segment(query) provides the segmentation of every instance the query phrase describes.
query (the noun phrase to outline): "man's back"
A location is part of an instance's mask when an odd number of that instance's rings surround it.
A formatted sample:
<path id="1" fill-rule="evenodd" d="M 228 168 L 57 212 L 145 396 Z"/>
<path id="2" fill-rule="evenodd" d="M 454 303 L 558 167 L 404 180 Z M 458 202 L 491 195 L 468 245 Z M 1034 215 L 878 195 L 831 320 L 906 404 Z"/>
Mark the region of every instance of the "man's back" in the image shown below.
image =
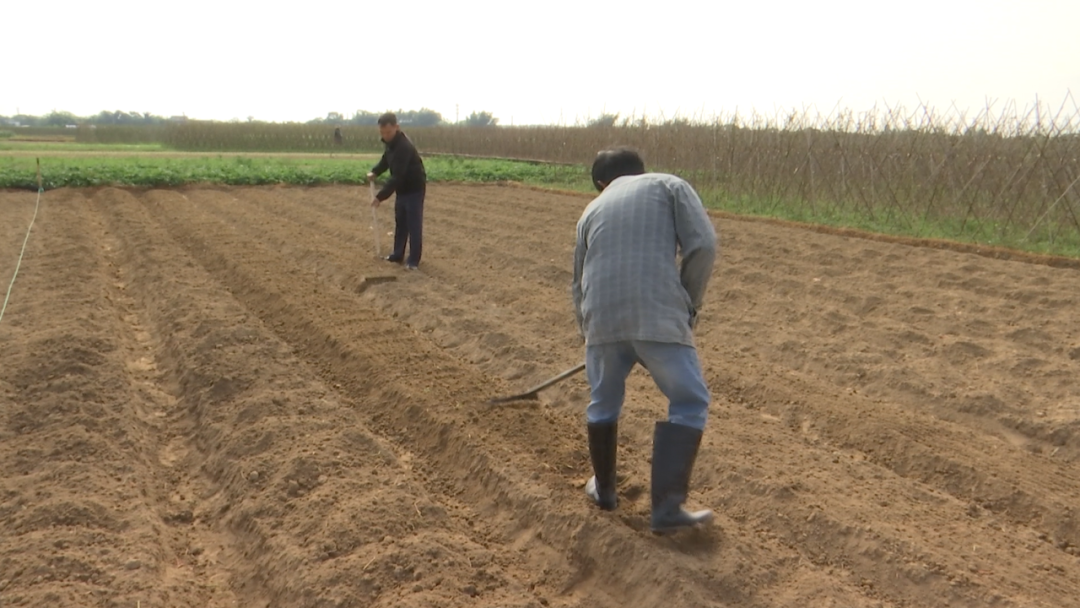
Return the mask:
<path id="1" fill-rule="evenodd" d="M 575 262 L 575 298 L 583 331 L 589 345 L 634 339 L 692 345 L 691 319 L 701 305 L 716 254 L 716 234 L 699 198 L 687 182 L 673 175 L 649 173 L 622 177 L 615 180 L 587 207 L 578 223 L 578 244 Z M 681 269 L 676 265 L 676 256 L 681 245 L 684 264 Z"/>
<path id="2" fill-rule="evenodd" d="M 668 400 L 668 420 L 658 420 L 654 425 L 650 497 L 651 506 L 650 529 L 655 533 L 666 533 L 709 523 L 715 517 L 710 509 L 691 511 L 684 508 L 693 467 L 708 416 L 710 395 L 693 342 L 692 332 L 717 253 L 717 235 L 698 196 L 687 182 L 673 175 L 647 173 L 641 154 L 629 147 L 616 147 L 599 151 L 592 165 L 591 180 L 601 195 L 588 205 L 578 223 L 572 290 L 576 317 L 586 342 L 586 374 L 590 387 L 590 401 L 585 411 L 590 458 L 594 475 L 585 483 L 585 493 L 600 510 L 615 510 L 619 504 L 617 480 L 618 425 L 630 372 L 640 363 Z M 681 252 L 681 268 L 675 264 Z"/>

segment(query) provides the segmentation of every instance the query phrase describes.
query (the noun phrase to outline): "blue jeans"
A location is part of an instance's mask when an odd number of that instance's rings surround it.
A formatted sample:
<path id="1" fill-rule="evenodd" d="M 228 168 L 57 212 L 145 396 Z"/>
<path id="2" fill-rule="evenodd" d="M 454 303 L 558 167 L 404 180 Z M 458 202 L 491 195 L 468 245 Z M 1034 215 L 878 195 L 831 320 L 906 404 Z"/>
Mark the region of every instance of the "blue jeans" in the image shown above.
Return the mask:
<path id="1" fill-rule="evenodd" d="M 668 420 L 673 423 L 704 430 L 707 418 L 710 396 L 695 348 L 684 344 L 640 341 L 627 341 L 586 347 L 586 374 L 591 387 L 591 401 L 585 411 L 588 423 L 608 423 L 619 419 L 625 395 L 625 381 L 635 364 L 641 363 L 649 372 L 657 386 L 669 401 Z"/>
<path id="2" fill-rule="evenodd" d="M 395 206 L 395 221 L 394 244 L 392 256 L 396 259 L 403 259 L 407 241 L 409 244 L 409 256 L 407 261 L 409 265 L 418 266 L 421 259 L 422 245 L 423 210 L 425 195 L 425 190 L 420 192 L 396 195 Z"/>

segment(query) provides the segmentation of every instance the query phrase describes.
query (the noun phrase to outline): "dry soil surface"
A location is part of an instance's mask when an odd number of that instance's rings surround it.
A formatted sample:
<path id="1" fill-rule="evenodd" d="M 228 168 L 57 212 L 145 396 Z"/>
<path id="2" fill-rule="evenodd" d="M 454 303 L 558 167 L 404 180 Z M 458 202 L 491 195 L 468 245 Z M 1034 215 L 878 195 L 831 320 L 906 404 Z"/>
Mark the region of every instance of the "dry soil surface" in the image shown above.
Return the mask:
<path id="1" fill-rule="evenodd" d="M 696 337 L 714 401 L 692 483 L 690 506 L 716 510 L 713 527 L 660 538 L 647 531 L 652 422 L 665 416 L 666 403 L 640 368 L 631 377 L 620 435 L 620 509 L 608 514 L 591 507 L 581 489 L 589 473 L 583 414 L 588 389 L 580 375 L 542 393 L 540 401 L 491 406 L 486 399 L 523 390 L 582 360 L 568 295 L 575 223 L 589 198 L 508 186 L 431 186 L 426 204 L 426 249 L 419 273 L 376 260 L 365 188 L 64 189 L 46 192 L 0 330 L 0 606 L 233 607 L 697 607 L 1080 606 L 1080 271 L 831 234 L 762 222 L 716 217 L 723 245 Z M 0 286 L 6 291 L 31 216 L 36 193 L 0 191 Z M 384 255 L 392 216 L 389 205 L 378 212 Z"/>

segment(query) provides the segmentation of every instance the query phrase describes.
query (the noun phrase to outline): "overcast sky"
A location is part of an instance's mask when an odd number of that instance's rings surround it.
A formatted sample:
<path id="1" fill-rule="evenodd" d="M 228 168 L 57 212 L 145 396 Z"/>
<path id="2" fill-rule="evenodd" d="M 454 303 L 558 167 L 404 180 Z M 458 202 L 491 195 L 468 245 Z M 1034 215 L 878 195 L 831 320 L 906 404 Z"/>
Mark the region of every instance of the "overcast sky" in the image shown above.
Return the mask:
<path id="1" fill-rule="evenodd" d="M 0 7 L 0 115 L 47 113 L 55 109 L 86 116 L 108 109 L 207 119 L 307 120 L 338 111 L 432 108 L 450 120 L 480 109 L 493 112 L 502 124 L 572 123 L 610 111 L 630 115 L 709 117 L 754 109 L 774 116 L 779 109 L 813 107 L 828 115 L 837 105 L 858 112 L 885 105 L 913 107 L 921 101 L 944 112 L 953 106 L 976 111 L 991 101 L 998 110 L 1011 101 L 1024 108 L 1039 99 L 1058 107 L 1070 91 L 1080 101 L 1080 0 L 927 0 L 872 2 L 851 0 L 663 1 L 549 0 L 528 2 L 468 0 L 250 2 L 191 0 L 185 2 L 14 0 Z"/>

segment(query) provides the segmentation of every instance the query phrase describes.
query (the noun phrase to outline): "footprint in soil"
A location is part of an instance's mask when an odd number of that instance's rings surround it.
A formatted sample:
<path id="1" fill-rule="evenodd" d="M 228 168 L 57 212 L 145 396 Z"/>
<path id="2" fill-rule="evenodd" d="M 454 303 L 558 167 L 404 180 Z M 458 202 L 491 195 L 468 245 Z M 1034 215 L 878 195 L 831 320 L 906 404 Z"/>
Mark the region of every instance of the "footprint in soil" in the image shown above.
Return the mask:
<path id="1" fill-rule="evenodd" d="M 636 484 L 627 488 L 622 492 L 622 496 L 629 502 L 635 502 L 644 494 L 645 490 L 644 486 Z"/>
<path id="2" fill-rule="evenodd" d="M 637 533 L 644 535 L 655 542 L 660 543 L 673 550 L 692 555 L 709 554 L 715 552 L 722 543 L 723 534 L 716 522 L 701 526 L 672 533 L 656 534 L 651 531 L 648 509 L 641 512 L 620 514 L 618 520 Z"/>

